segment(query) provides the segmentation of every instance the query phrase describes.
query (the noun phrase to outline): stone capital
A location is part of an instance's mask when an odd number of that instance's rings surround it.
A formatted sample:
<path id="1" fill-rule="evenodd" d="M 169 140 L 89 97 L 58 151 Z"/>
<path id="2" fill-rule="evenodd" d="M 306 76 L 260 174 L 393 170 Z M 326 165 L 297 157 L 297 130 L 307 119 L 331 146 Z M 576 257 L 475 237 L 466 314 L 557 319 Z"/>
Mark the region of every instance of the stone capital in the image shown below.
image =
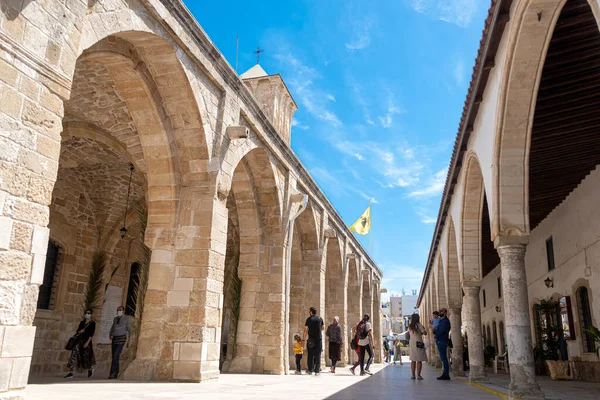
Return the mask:
<path id="1" fill-rule="evenodd" d="M 497 236 L 494 240 L 494 245 L 497 250 L 501 247 L 514 246 L 526 246 L 529 241 L 529 236 Z"/>
<path id="2" fill-rule="evenodd" d="M 481 287 L 480 285 L 474 286 L 475 285 L 471 286 L 464 286 L 463 289 L 464 293 L 465 291 L 465 296 L 470 297 L 478 297 Z"/>

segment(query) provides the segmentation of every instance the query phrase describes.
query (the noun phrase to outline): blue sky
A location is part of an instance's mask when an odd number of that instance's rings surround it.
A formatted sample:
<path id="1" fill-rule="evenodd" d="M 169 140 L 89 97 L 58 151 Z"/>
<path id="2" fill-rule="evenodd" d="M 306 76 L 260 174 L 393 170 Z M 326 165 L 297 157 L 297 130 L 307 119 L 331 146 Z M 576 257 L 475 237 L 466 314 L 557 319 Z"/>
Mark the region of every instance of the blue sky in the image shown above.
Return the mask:
<path id="1" fill-rule="evenodd" d="M 359 217 L 372 199 L 372 256 L 384 273 L 384 285 L 392 294 L 419 288 L 434 228 L 448 165 L 489 2 L 485 0 L 339 0 L 257 1 L 199 2 L 188 0 L 185 2 L 214 43 L 234 68 L 236 32 L 239 36 L 239 74 L 250 68 L 256 63 L 253 51 L 258 46 L 264 49 L 260 64 L 270 74 L 281 73 L 299 108 L 294 117 L 291 146 L 348 225 Z M 365 248 L 369 250 L 369 237 L 358 237 Z"/>

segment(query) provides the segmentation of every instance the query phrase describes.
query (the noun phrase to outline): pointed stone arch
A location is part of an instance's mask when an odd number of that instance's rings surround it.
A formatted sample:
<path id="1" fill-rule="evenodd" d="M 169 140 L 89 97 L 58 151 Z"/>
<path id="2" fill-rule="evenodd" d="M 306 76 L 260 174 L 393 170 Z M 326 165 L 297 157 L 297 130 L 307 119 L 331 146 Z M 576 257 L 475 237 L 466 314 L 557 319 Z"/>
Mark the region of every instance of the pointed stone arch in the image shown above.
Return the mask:
<path id="1" fill-rule="evenodd" d="M 438 300 L 438 309 L 444 307 L 448 307 L 446 294 L 447 292 L 446 287 L 443 267 L 441 254 L 438 254 L 436 263 L 434 271 L 435 279 L 436 292 Z"/>
<path id="2" fill-rule="evenodd" d="M 448 223 L 447 258 L 446 274 L 447 290 L 447 297 L 449 305 L 452 308 L 460 307 L 462 304 L 462 294 L 457 244 L 455 227 L 451 216 L 448 216 Z"/>
<path id="3" fill-rule="evenodd" d="M 283 297 L 283 271 L 275 266 L 282 261 L 280 254 L 282 247 L 280 240 L 281 230 L 279 203 L 274 195 L 275 179 L 266 149 L 256 148 L 245 154 L 235 167 L 227 203 L 229 219 L 227 230 L 227 250 L 225 259 L 224 318 L 223 332 L 227 326 L 227 312 L 234 310 L 231 301 L 239 296 L 239 321 L 235 322 L 235 311 L 230 318 L 230 325 L 237 326 L 237 339 L 234 332 L 228 332 L 226 359 L 223 364 L 223 371 L 243 373 L 259 373 L 279 371 L 279 360 L 275 354 L 271 357 L 264 356 L 265 346 L 256 340 L 259 333 L 264 337 L 270 336 L 272 346 L 271 352 L 278 352 L 281 339 L 276 330 L 268 334 L 265 331 L 265 320 L 276 321 L 283 318 L 283 312 L 273 305 L 279 302 L 278 295 Z M 229 287 L 230 282 L 235 283 L 235 273 L 241 281 L 241 293 L 235 293 L 235 287 Z"/>
<path id="4" fill-rule="evenodd" d="M 464 190 L 462 210 L 462 230 L 461 234 L 462 256 L 462 272 L 461 281 L 466 282 L 480 282 L 482 278 L 481 265 L 481 220 L 484 206 L 483 202 L 485 194 L 483 179 L 479 162 L 475 154 L 471 153 L 467 158 Z"/>

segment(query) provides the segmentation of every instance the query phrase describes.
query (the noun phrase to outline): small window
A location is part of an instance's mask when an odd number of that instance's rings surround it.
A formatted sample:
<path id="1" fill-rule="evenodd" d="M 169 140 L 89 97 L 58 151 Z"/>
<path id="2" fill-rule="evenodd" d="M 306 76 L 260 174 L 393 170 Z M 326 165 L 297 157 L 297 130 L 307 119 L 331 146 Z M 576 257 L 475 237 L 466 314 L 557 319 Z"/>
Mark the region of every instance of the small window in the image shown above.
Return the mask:
<path id="1" fill-rule="evenodd" d="M 553 239 L 551 235 L 546 241 L 546 251 L 547 255 L 548 271 L 551 271 L 555 269 L 554 251 L 553 246 Z"/>
<path id="2" fill-rule="evenodd" d="M 482 292 L 483 304 L 484 309 L 486 306 L 486 292 L 484 289 Z"/>
<path id="3" fill-rule="evenodd" d="M 136 311 L 137 307 L 137 293 L 136 289 L 139 284 L 139 280 L 140 264 L 136 262 L 131 265 L 128 287 L 127 293 L 125 313 L 131 316 L 135 316 Z"/>
<path id="4" fill-rule="evenodd" d="M 60 247 L 51 241 L 49 241 L 47 251 L 43 282 L 39 289 L 37 308 L 40 309 L 50 309 L 51 305 L 52 295 L 56 273 L 58 267 L 60 251 Z"/>
<path id="5" fill-rule="evenodd" d="M 502 288 L 501 279 L 499 276 L 497 279 L 497 284 L 498 298 L 502 298 Z"/>

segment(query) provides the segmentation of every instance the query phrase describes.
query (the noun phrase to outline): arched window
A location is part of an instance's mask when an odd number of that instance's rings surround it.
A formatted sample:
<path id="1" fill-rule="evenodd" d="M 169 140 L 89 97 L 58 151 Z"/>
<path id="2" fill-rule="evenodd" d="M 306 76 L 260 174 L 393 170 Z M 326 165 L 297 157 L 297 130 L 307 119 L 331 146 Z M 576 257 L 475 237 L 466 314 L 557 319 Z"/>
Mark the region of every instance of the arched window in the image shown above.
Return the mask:
<path id="1" fill-rule="evenodd" d="M 128 287 L 126 301 L 125 313 L 128 315 L 135 316 L 136 311 L 137 307 L 137 287 L 139 284 L 139 280 L 140 264 L 136 262 L 131 265 Z"/>
<path id="2" fill-rule="evenodd" d="M 589 301 L 588 289 L 584 286 L 582 286 L 577 289 L 576 293 L 579 315 L 579 319 L 580 325 L 582 332 L 583 347 L 584 351 L 590 353 L 595 352 L 596 349 L 594 339 L 585 331 L 592 326 L 592 319 Z"/>
<path id="3" fill-rule="evenodd" d="M 39 309 L 51 309 L 53 299 L 52 295 L 53 293 L 55 277 L 58 269 L 59 259 L 60 261 L 61 248 L 56 243 L 49 241 L 47 250 L 45 267 L 42 285 L 39 287 L 39 291 L 37 307 Z"/>

